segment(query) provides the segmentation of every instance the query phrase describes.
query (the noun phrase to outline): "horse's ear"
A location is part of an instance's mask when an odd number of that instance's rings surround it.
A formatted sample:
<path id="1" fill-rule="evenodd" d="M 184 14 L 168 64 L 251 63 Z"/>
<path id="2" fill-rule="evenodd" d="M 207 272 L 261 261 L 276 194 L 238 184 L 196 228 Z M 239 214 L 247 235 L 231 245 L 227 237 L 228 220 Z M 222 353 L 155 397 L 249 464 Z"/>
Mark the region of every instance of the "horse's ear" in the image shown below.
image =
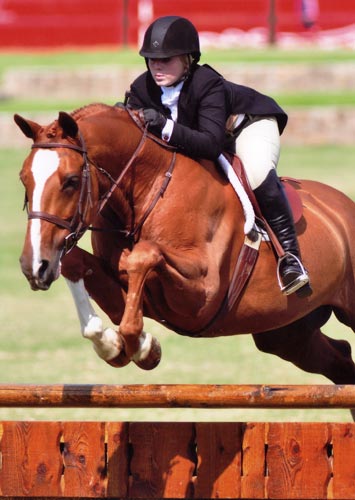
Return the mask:
<path id="1" fill-rule="evenodd" d="M 38 124 L 30 120 L 27 120 L 17 114 L 14 115 L 14 120 L 15 122 L 24 134 L 25 136 L 35 140 L 36 137 L 38 132 L 42 127 Z"/>
<path id="2" fill-rule="evenodd" d="M 63 111 L 59 112 L 58 123 L 61 127 L 62 128 L 65 135 L 69 137 L 74 138 L 77 136 L 78 132 L 78 126 L 76 122 L 73 117 L 69 114 Z"/>

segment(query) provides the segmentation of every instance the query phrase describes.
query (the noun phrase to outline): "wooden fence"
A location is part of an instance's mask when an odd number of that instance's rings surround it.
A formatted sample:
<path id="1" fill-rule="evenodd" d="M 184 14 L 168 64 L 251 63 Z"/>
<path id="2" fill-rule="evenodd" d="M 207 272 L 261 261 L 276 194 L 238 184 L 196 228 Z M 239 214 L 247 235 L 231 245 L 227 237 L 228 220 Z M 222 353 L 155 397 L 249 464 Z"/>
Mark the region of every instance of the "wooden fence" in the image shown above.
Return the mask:
<path id="1" fill-rule="evenodd" d="M 0 496 L 11 498 L 190 498 L 278 498 L 355 499 L 355 423 L 305 423 L 187 422 L 183 423 L 163 422 L 68 422 L 10 421 L 0 423 Z M 355 408 L 355 386 L 258 386 L 204 385 L 68 386 L 0 385 L 0 407 L 125 407 L 268 408 Z"/>

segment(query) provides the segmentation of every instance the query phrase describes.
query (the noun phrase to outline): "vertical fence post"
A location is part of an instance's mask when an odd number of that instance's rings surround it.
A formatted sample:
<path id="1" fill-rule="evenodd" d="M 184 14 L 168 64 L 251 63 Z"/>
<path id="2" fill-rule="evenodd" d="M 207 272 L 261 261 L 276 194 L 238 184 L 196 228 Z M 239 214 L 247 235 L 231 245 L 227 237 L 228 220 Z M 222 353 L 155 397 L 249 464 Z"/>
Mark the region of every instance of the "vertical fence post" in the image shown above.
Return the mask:
<path id="1" fill-rule="evenodd" d="M 123 0 L 122 30 L 122 46 L 123 48 L 127 48 L 129 44 L 128 41 L 128 34 L 129 16 L 128 14 L 129 0 Z"/>
<path id="2" fill-rule="evenodd" d="M 276 25 L 277 21 L 276 6 L 276 0 L 270 0 L 269 5 L 268 26 L 269 27 L 268 34 L 268 41 L 269 45 L 275 45 L 276 43 Z"/>

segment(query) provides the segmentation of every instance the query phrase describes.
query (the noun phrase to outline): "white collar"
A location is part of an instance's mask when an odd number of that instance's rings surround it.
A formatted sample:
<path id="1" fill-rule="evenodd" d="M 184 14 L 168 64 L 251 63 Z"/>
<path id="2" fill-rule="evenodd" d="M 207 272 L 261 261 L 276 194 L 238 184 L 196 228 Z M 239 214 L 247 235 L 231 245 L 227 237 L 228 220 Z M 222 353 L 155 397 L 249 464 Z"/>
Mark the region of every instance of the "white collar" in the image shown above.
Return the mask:
<path id="1" fill-rule="evenodd" d="M 180 94 L 184 81 L 182 81 L 175 86 L 161 86 L 162 93 L 161 100 L 163 105 L 169 108 L 171 112 L 172 118 L 175 122 L 177 118 L 177 105 Z"/>

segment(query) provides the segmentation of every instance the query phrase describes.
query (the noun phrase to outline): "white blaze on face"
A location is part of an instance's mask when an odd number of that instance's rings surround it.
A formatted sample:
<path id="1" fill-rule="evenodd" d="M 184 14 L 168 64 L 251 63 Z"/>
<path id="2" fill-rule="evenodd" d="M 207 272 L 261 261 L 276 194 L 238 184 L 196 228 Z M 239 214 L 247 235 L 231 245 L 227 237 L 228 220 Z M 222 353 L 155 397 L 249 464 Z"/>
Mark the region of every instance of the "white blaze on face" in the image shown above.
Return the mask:
<path id="1" fill-rule="evenodd" d="M 33 159 L 31 169 L 34 181 L 33 201 L 32 206 L 32 211 L 41 211 L 41 201 L 44 188 L 47 181 L 52 174 L 58 169 L 60 161 L 57 152 L 48 150 L 40 150 L 35 153 Z M 30 235 L 33 254 L 33 273 L 36 274 L 41 264 L 41 257 L 40 253 L 41 241 L 41 219 L 32 219 L 31 222 Z"/>

